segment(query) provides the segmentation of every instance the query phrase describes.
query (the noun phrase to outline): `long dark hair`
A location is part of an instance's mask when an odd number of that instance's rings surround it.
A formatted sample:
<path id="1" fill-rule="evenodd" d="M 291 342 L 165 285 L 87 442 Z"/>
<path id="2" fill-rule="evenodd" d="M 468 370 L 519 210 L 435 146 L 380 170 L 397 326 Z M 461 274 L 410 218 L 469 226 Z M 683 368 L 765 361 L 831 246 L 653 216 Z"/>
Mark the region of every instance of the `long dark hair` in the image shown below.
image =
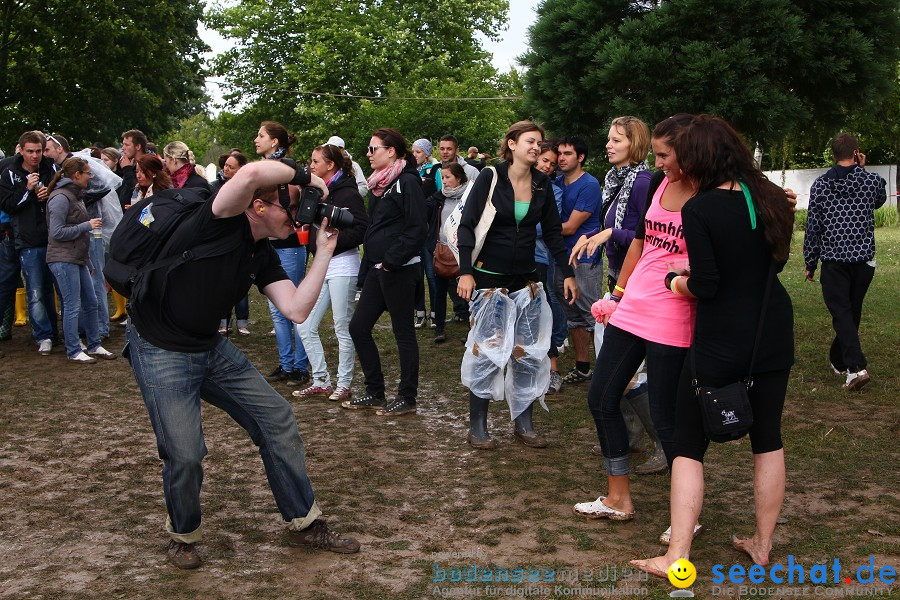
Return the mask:
<path id="1" fill-rule="evenodd" d="M 673 145 L 679 164 L 685 176 L 696 184 L 700 192 L 708 191 L 730 181 L 743 181 L 748 187 L 765 225 L 764 230 L 765 239 L 774 259 L 778 261 L 788 260 L 793 226 L 793 213 L 787 201 L 785 192 L 767 179 L 755 164 L 749 149 L 736 131 L 723 119 L 709 115 L 698 115 L 676 135 Z"/>
<path id="2" fill-rule="evenodd" d="M 319 151 L 324 159 L 334 163 L 337 169 L 343 169 L 344 173 L 352 173 L 352 160 L 345 150 L 332 144 L 324 144 L 314 148 L 314 151 Z"/>
<path id="3" fill-rule="evenodd" d="M 657 123 L 652 133 L 652 138 L 662 141 L 671 146 L 675 138 L 682 128 L 690 124 L 695 115 L 684 113 L 679 113 Z"/>
<path id="4" fill-rule="evenodd" d="M 290 150 L 291 146 L 295 143 L 296 137 L 293 133 L 289 133 L 285 127 L 285 126 L 278 122 L 272 121 L 263 121 L 260 126 L 262 128 L 266 130 L 267 134 L 278 141 L 279 146 L 284 148 L 286 153 Z"/>
<path id="5" fill-rule="evenodd" d="M 47 187 L 49 193 L 53 191 L 61 178 L 66 177 L 71 179 L 76 172 L 83 172 L 90 166 L 87 160 L 77 157 L 68 157 L 61 165 L 59 169 L 49 183 Z"/>
<path id="6" fill-rule="evenodd" d="M 137 159 L 137 163 L 141 170 L 153 180 L 152 186 L 154 191 L 158 191 L 171 188 L 172 184 L 171 178 L 162 161 L 155 155 L 145 154 Z"/>
<path id="7" fill-rule="evenodd" d="M 414 166 L 417 164 L 415 158 L 410 150 L 404 137 L 399 131 L 393 128 L 378 128 L 372 134 L 372 136 L 381 139 L 384 145 L 395 149 L 397 159 L 405 159 L 408 165 Z"/>

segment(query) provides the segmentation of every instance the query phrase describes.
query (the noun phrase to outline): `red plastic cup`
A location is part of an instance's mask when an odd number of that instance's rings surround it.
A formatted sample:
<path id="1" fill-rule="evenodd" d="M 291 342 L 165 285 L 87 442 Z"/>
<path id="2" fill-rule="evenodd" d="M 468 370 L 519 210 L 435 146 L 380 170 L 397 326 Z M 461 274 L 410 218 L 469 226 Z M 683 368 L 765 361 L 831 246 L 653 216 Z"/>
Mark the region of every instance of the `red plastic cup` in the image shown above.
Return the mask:
<path id="1" fill-rule="evenodd" d="M 309 229 L 301 229 L 296 231 L 296 233 L 298 240 L 301 245 L 307 245 L 309 240 Z"/>

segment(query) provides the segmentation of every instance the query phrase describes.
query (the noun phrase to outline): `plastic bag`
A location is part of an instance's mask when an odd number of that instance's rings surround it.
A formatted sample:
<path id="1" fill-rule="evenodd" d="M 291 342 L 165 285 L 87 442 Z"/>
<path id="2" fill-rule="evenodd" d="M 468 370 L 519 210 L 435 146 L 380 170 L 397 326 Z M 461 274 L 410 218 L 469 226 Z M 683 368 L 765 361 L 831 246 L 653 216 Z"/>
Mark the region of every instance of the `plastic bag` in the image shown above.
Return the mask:
<path id="1" fill-rule="evenodd" d="M 510 410 L 511 419 L 515 419 L 536 400 L 547 410 L 544 397 L 549 386 L 550 370 L 550 360 L 547 354 L 551 344 L 552 326 L 552 311 L 546 297 L 541 283 L 537 283 L 509 295 L 516 307 L 516 319 L 514 327 L 514 344 L 509 359 L 505 381 L 505 391 Z"/>
<path id="2" fill-rule="evenodd" d="M 504 395 L 503 369 L 507 363 L 512 352 L 514 343 L 513 330 L 516 318 L 516 306 L 501 289 L 482 289 L 474 291 L 471 307 L 473 325 L 469 332 L 466 342 L 466 347 L 461 366 L 461 382 L 475 395 L 481 398 L 503 399 Z"/>
<path id="3" fill-rule="evenodd" d="M 122 178 L 112 172 L 102 160 L 92 157 L 89 150 L 82 150 L 72 155 L 87 160 L 90 165 L 93 174 L 85 193 L 97 194 L 106 190 L 106 192 L 96 205 L 100 208 L 100 217 L 103 223 L 102 228 L 102 234 L 107 244 L 113 232 L 121 220 L 123 215 L 121 205 L 116 191 L 122 184 Z"/>

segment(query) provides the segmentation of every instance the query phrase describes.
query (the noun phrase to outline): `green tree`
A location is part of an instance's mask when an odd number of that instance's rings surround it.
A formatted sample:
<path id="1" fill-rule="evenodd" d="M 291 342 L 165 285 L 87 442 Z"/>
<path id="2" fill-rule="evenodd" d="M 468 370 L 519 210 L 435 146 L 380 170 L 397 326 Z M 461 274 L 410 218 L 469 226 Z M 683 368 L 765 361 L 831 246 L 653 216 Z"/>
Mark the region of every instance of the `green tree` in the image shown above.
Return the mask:
<path id="1" fill-rule="evenodd" d="M 152 137 L 173 129 L 181 118 L 199 112 L 204 100 L 200 53 L 208 49 L 197 36 L 197 24 L 203 10 L 200 0 L 173 2 L 149 0 L 124 5 L 113 0 L 0 0 L 0 140 L 15 140 L 23 130 L 34 128 L 58 132 L 68 137 L 77 146 L 97 140 L 111 143 L 126 129 L 137 127 Z"/>
<path id="2" fill-rule="evenodd" d="M 531 31 L 531 48 L 522 59 L 526 67 L 526 107 L 543 117 L 555 129 L 584 132 L 598 141 L 603 139 L 610 119 L 621 114 L 636 114 L 651 124 L 676 112 L 715 113 L 729 120 L 751 139 L 778 146 L 788 136 L 819 136 L 872 109 L 896 88 L 895 69 L 900 52 L 896 43 L 900 29 L 899 0 L 717 0 L 673 0 L 656 3 L 619 0 L 546 0 L 539 8 L 539 19 Z"/>
<path id="3" fill-rule="evenodd" d="M 297 132 L 301 155 L 336 133 L 345 139 L 351 152 L 361 155 L 372 129 L 379 126 L 394 126 L 410 136 L 435 136 L 452 130 L 466 143 L 496 140 L 497 121 L 515 119 L 515 102 L 434 102 L 401 100 L 410 97 L 493 97 L 522 88 L 514 75 L 499 75 L 489 62 L 489 56 L 481 47 L 476 34 L 496 39 L 506 19 L 507 0 L 447 0 L 437 5 L 423 0 L 388 0 L 376 3 L 362 3 L 349 0 L 312 0 L 299 4 L 291 0 L 246 0 L 238 5 L 214 8 L 207 17 L 207 24 L 235 42 L 234 48 L 216 58 L 214 72 L 225 79 L 227 109 L 239 112 L 223 118 L 249 139 L 233 140 L 240 148 L 249 145 L 261 120 L 274 118 Z"/>

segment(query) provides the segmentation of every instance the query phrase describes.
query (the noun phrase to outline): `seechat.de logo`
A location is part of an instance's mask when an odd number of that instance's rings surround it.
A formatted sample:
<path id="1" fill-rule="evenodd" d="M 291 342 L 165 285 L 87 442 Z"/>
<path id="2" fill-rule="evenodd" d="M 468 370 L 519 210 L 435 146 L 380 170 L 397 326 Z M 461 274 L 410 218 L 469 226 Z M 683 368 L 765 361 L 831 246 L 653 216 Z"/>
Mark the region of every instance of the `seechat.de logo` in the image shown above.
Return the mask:
<path id="1" fill-rule="evenodd" d="M 760 565 L 754 565 L 748 569 L 738 564 L 731 565 L 726 574 L 723 564 L 714 565 L 712 569 L 712 584 L 721 584 L 727 581 L 733 584 L 751 583 L 756 584 L 770 583 L 781 584 L 785 583 L 794 584 L 868 584 L 872 583 L 891 584 L 896 581 L 896 569 L 888 564 L 876 570 L 874 563 L 874 557 L 870 555 L 868 563 L 843 572 L 839 559 L 835 558 L 832 564 L 817 564 L 807 567 L 794 562 L 794 556 L 789 554 L 787 565 L 776 563 L 767 568 Z"/>

